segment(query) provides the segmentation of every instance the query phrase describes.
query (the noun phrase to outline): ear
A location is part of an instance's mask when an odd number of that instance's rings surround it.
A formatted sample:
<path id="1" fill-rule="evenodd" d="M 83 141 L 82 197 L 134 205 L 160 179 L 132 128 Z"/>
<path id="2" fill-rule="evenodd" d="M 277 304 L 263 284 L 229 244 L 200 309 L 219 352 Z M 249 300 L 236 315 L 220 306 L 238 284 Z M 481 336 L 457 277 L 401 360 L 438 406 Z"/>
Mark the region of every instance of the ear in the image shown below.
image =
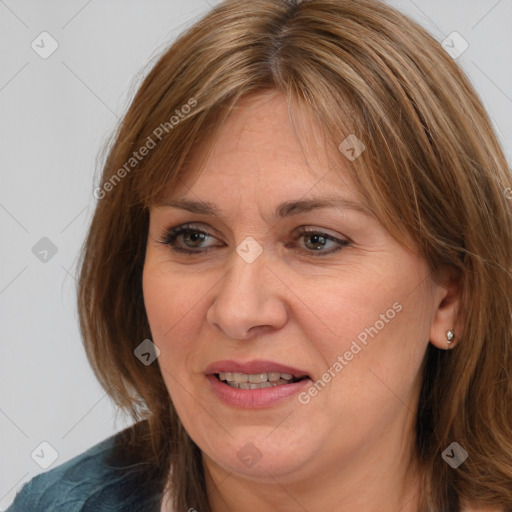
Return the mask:
<path id="1" fill-rule="evenodd" d="M 443 350 L 450 349 L 457 345 L 463 335 L 464 321 L 464 316 L 462 311 L 461 296 L 461 281 L 459 276 L 455 269 L 443 269 L 440 274 L 440 284 L 436 284 L 434 292 L 435 302 L 435 307 L 434 316 L 430 328 L 430 334 L 429 339 L 432 344 L 438 348 Z M 448 344 L 447 330 L 453 332 L 454 336 L 451 342 Z"/>

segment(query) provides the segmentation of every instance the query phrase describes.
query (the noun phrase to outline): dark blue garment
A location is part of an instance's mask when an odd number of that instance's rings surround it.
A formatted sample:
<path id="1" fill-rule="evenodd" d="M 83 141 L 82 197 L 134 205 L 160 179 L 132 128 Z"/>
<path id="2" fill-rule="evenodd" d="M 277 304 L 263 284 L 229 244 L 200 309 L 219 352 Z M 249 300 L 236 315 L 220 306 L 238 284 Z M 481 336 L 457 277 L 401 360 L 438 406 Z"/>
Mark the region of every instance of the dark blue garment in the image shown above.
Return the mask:
<path id="1" fill-rule="evenodd" d="M 44 473 L 37 475 L 24 485 L 17 495 L 13 503 L 5 512 L 160 512 L 161 487 L 159 479 L 154 479 L 152 484 L 146 485 L 141 477 L 141 465 L 123 457 L 115 458 L 114 446 L 121 438 L 119 433 L 95 445 L 86 451 L 70 460 Z M 122 452 L 122 445 L 117 451 Z"/>

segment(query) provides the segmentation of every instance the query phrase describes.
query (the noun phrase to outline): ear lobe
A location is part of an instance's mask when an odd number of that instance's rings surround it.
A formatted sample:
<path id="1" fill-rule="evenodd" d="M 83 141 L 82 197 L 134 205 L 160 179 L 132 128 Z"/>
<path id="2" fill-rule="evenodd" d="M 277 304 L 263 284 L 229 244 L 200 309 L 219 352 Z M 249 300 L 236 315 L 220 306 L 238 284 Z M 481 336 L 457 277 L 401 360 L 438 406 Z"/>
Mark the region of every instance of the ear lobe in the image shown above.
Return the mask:
<path id="1" fill-rule="evenodd" d="M 452 275 L 447 280 L 444 284 L 438 284 L 435 292 L 436 298 L 436 310 L 431 325 L 429 338 L 431 343 L 438 348 L 443 350 L 450 349 L 457 345 L 463 335 L 464 323 L 464 319 L 461 306 L 461 289 L 460 280 Z M 453 337 L 450 341 L 450 335 L 448 331 L 453 332 Z"/>

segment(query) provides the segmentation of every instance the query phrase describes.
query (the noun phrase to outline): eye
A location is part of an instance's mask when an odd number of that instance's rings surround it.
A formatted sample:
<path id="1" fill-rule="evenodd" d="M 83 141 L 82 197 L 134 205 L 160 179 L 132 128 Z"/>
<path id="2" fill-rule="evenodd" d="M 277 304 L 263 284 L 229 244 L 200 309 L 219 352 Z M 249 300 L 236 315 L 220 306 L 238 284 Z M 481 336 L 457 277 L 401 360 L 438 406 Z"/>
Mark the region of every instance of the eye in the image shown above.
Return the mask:
<path id="1" fill-rule="evenodd" d="M 321 231 L 315 229 L 301 228 L 294 237 L 294 241 L 303 238 L 306 249 L 299 247 L 300 250 L 308 252 L 314 256 L 323 256 L 331 254 L 341 249 L 350 245 L 350 241 L 338 238 Z M 331 250 L 321 250 L 330 246 Z"/>
<path id="2" fill-rule="evenodd" d="M 206 246 L 202 245 L 205 240 L 214 237 L 207 231 L 194 228 L 189 225 L 180 225 L 169 229 L 165 232 L 163 237 L 158 241 L 163 244 L 170 246 L 172 250 L 179 252 L 190 254 L 196 254 L 205 253 L 217 244 Z M 185 244 L 185 248 L 181 243 Z"/>
<path id="3" fill-rule="evenodd" d="M 221 247 L 223 243 L 215 243 L 208 245 L 203 245 L 209 238 L 214 239 L 216 238 L 206 230 L 196 228 L 189 224 L 185 224 L 170 228 L 165 232 L 162 238 L 158 240 L 160 244 L 170 246 L 173 251 L 189 254 L 203 254 L 215 247 Z M 336 252 L 344 247 L 349 246 L 351 242 L 348 240 L 340 239 L 321 231 L 305 228 L 301 228 L 293 237 L 294 242 L 300 239 L 304 239 L 304 246 L 299 248 L 300 251 L 315 256 L 324 256 Z M 291 248 L 296 247 L 296 243 L 288 244 L 284 247 Z M 324 250 L 326 247 L 331 249 Z"/>

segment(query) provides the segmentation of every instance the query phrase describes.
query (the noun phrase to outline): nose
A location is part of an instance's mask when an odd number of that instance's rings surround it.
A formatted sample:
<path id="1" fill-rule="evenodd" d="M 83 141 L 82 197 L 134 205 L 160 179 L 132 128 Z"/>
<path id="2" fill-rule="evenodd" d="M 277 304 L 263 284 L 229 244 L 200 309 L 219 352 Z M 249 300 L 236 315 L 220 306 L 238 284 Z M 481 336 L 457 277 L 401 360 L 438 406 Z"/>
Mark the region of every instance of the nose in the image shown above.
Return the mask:
<path id="1" fill-rule="evenodd" d="M 207 312 L 207 321 L 230 339 L 245 340 L 283 327 L 287 320 L 288 314 L 284 297 L 286 286 L 278 277 L 265 257 L 265 250 L 255 261 L 248 263 L 238 253 L 234 252 L 231 258 L 229 270 L 220 281 L 215 290 L 214 300 Z"/>

